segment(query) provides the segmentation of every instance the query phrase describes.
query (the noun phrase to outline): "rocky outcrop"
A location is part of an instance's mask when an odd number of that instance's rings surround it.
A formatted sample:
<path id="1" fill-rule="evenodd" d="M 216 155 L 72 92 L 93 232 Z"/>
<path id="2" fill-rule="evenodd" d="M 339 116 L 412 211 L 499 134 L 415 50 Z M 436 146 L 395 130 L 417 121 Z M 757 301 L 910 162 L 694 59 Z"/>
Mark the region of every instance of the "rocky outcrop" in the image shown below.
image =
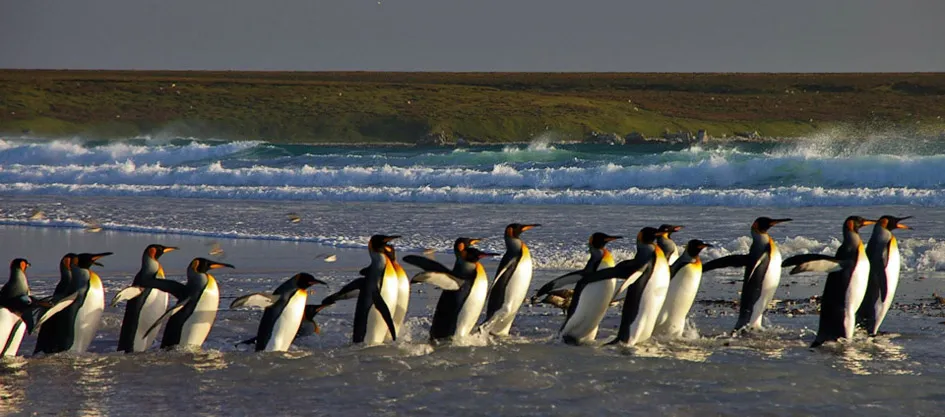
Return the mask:
<path id="1" fill-rule="evenodd" d="M 624 145 L 626 141 L 622 137 L 615 133 L 603 133 L 594 131 L 589 134 L 589 135 L 584 138 L 584 143 L 594 144 L 611 145 Z"/>

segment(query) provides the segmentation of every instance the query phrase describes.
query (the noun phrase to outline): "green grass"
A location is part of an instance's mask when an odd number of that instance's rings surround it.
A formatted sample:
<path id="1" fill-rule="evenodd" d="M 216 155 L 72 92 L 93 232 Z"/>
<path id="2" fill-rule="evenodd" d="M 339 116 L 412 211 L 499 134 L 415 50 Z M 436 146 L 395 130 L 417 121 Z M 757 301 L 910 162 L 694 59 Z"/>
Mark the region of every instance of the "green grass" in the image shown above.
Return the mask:
<path id="1" fill-rule="evenodd" d="M 714 137 L 742 131 L 758 131 L 770 137 L 800 136 L 826 126 L 841 124 L 921 128 L 934 134 L 945 118 L 945 74 L 694 74 L 530 73 L 208 72 L 129 71 L 46 71 L 0 70 L 0 132 L 46 135 L 91 134 L 103 137 L 124 137 L 157 132 L 204 137 L 221 137 L 300 142 L 414 142 L 433 131 L 481 142 L 521 141 L 551 131 L 559 139 L 579 140 L 592 130 L 625 134 L 635 131 L 652 137 L 668 131 L 707 129 Z"/>

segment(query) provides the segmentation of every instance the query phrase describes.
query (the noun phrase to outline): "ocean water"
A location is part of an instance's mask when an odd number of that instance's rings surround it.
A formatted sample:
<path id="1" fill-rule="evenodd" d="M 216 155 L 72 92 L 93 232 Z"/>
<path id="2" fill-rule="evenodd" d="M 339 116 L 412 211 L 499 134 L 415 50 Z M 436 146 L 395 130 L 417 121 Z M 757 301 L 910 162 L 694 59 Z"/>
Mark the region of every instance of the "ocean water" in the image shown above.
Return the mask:
<path id="1" fill-rule="evenodd" d="M 312 146 L 179 138 L 137 138 L 123 141 L 0 139 L 0 255 L 28 258 L 34 265 L 28 272 L 34 293 L 48 294 L 57 283 L 57 261 L 66 251 L 115 251 L 100 270 L 108 299 L 130 282 L 148 243 L 163 243 L 183 248 L 161 259 L 169 278 L 182 280 L 185 265 L 194 256 L 215 257 L 238 267 L 218 273 L 223 298 L 219 317 L 202 352 L 114 353 L 122 308 L 108 308 L 91 354 L 29 357 L 35 339 L 28 337 L 21 351 L 25 356 L 0 363 L 0 414 L 125 415 L 147 409 L 157 415 L 335 414 L 406 415 L 596 415 L 628 412 L 651 415 L 803 415 L 837 413 L 844 415 L 941 415 L 945 387 L 944 310 L 932 294 L 945 294 L 945 145 L 910 138 L 866 137 L 850 141 L 825 134 L 791 145 L 621 147 L 536 143 L 463 149 Z M 367 263 L 366 240 L 375 233 L 404 235 L 396 244 L 401 255 L 434 249 L 440 262 L 451 262 L 450 244 L 458 236 L 484 237 L 483 248 L 503 252 L 501 230 L 511 221 L 543 224 L 523 236 L 537 260 L 532 289 L 586 261 L 586 237 L 595 230 L 629 237 L 610 244 L 618 260 L 633 256 L 633 238 L 641 227 L 669 223 L 685 225 L 676 242 L 697 238 L 716 244 L 703 259 L 748 251 L 748 226 L 757 215 L 796 219 L 771 231 L 786 256 L 805 252 L 830 253 L 838 247 L 841 221 L 850 214 L 916 216 L 908 222 L 916 230 L 899 232 L 904 268 L 896 305 L 884 325 L 887 335 L 808 350 L 817 326 L 816 305 L 809 298 L 822 290 L 822 275 L 783 276 L 766 333 L 732 338 L 739 271 L 719 271 L 705 276 L 686 340 L 655 340 L 633 349 L 564 346 L 554 336 L 564 316 L 556 307 L 525 304 L 508 340 L 470 339 L 452 346 L 432 347 L 425 340 L 438 290 L 414 285 L 405 336 L 393 345 L 370 348 L 349 346 L 353 305 L 340 304 L 319 316 L 322 334 L 298 340 L 289 354 L 255 354 L 233 344 L 254 334 L 260 311 L 227 309 L 232 299 L 250 292 L 269 291 L 295 272 L 307 271 L 331 283 L 309 299 L 314 303 L 352 278 Z M 612 308 L 602 326 L 601 341 L 612 336 L 619 321 L 619 308 Z M 332 253 L 339 261 L 323 262 Z M 494 274 L 495 260 L 485 265 Z"/>

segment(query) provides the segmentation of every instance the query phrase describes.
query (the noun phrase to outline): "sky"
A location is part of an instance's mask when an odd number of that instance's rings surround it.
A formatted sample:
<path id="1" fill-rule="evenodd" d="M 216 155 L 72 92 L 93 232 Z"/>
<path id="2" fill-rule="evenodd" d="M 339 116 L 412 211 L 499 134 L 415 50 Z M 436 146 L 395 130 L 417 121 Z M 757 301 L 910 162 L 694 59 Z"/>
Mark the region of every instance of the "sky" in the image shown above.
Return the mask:
<path id="1" fill-rule="evenodd" d="M 753 72 L 890 72 L 945 71 L 945 0 L 531 0 L 115 0 L 0 0 L 0 68 L 234 70 L 482 71 Z"/>

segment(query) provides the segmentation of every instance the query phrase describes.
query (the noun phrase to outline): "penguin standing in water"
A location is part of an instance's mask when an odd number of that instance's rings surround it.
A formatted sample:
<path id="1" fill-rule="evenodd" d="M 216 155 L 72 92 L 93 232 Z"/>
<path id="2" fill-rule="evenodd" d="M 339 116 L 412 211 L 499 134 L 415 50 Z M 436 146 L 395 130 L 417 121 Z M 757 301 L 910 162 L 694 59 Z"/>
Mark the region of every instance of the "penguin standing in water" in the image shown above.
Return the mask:
<path id="1" fill-rule="evenodd" d="M 695 299 L 701 282 L 702 272 L 702 265 L 699 255 L 709 244 L 697 239 L 692 239 L 687 243 L 685 252 L 670 266 L 671 272 L 669 289 L 661 310 L 656 324 L 655 333 L 676 338 L 681 337 L 685 327 L 687 316 Z"/>
<path id="2" fill-rule="evenodd" d="M 681 230 L 684 226 L 666 224 L 662 224 L 658 229 L 658 231 L 666 233 L 657 237 L 657 243 L 667 258 L 669 265 L 672 266 L 681 255 L 679 248 L 671 238 L 672 234 Z"/>
<path id="3" fill-rule="evenodd" d="M 142 279 L 138 284 L 144 288 L 151 288 L 163 291 L 177 298 L 177 304 L 169 309 L 146 329 L 145 337 L 150 337 L 166 319 L 167 322 L 161 342 L 161 348 L 171 348 L 179 345 L 200 347 L 206 339 L 215 320 L 219 305 L 219 288 L 215 278 L 208 271 L 220 268 L 235 268 L 232 265 L 213 261 L 205 258 L 194 258 L 187 267 L 187 284 L 165 279 Z"/>
<path id="4" fill-rule="evenodd" d="M 49 318 L 39 329 L 36 343 L 33 354 L 42 353 L 50 354 L 67 350 L 67 346 L 60 346 L 55 343 L 64 340 L 57 336 L 71 331 L 68 329 L 70 325 L 69 318 L 64 315 L 56 315 Z M 72 265 L 76 263 L 77 255 L 73 253 L 68 253 L 62 257 L 59 264 L 60 278 L 52 296 L 42 299 L 47 303 L 55 303 L 69 295 L 72 287 Z"/>
<path id="5" fill-rule="evenodd" d="M 870 262 L 870 272 L 866 295 L 857 313 L 858 324 L 864 328 L 872 336 L 876 335 L 892 303 L 898 284 L 901 265 L 901 260 L 897 240 L 892 231 L 899 229 L 912 229 L 901 221 L 911 218 L 911 216 L 899 218 L 886 215 L 880 218 L 875 225 L 866 249 L 867 256 Z"/>
<path id="6" fill-rule="evenodd" d="M 308 288 L 315 284 L 328 285 L 307 273 L 299 273 L 290 278 L 274 290 L 271 294 L 263 293 L 257 293 L 237 298 L 231 303 L 230 308 L 235 308 L 243 306 L 260 307 L 265 309 L 254 340 L 256 351 L 286 351 L 289 347 L 298 333 L 305 311 L 308 292 Z"/>
<path id="7" fill-rule="evenodd" d="M 31 332 L 33 327 L 32 309 L 35 305 L 36 301 L 31 295 L 25 271 L 31 265 L 26 259 L 18 258 L 12 261 L 10 267 L 10 277 L 6 284 L 0 289 L 0 357 L 7 356 L 16 356 L 25 333 Z"/>
<path id="8" fill-rule="evenodd" d="M 816 254 L 795 255 L 785 260 L 782 266 L 793 266 L 790 275 L 805 272 L 829 272 L 821 299 L 820 317 L 817 335 L 811 347 L 816 347 L 830 341 L 835 341 L 842 337 L 852 341 L 856 324 L 855 316 L 865 296 L 870 274 L 870 264 L 862 241 L 857 231 L 862 227 L 877 222 L 857 216 L 850 216 L 844 221 L 843 228 L 844 239 L 835 256 Z"/>
<path id="9" fill-rule="evenodd" d="M 530 252 L 527 246 L 520 238 L 521 233 L 541 225 L 538 224 L 521 224 L 515 223 L 507 226 L 505 230 L 505 242 L 507 250 L 500 262 L 493 285 L 489 291 L 486 318 L 480 329 L 494 336 L 508 336 L 512 324 L 522 303 L 526 297 L 533 273 L 533 264 Z"/>
<path id="10" fill-rule="evenodd" d="M 730 267 L 744 267 L 744 275 L 741 295 L 739 305 L 739 316 L 735 326 L 735 331 L 752 330 L 761 330 L 764 313 L 768 305 L 772 300 L 780 282 L 782 257 L 777 245 L 768 233 L 769 229 L 777 224 L 790 221 L 793 219 L 773 219 L 766 217 L 758 217 L 751 226 L 752 242 L 748 255 L 730 255 L 713 260 L 704 264 L 703 273 L 716 269 Z"/>
<path id="11" fill-rule="evenodd" d="M 396 307 L 399 285 L 397 273 L 387 254 L 386 244 L 400 236 L 373 235 L 369 241 L 369 251 L 371 258 L 371 265 L 364 271 L 365 275 L 358 293 L 357 303 L 354 318 L 352 340 L 355 344 L 363 343 L 368 346 L 383 344 L 389 331 L 392 339 L 396 341 L 397 335 L 392 313 Z"/>
<path id="12" fill-rule="evenodd" d="M 403 261 L 419 267 L 425 271 L 414 276 L 412 282 L 424 282 L 439 286 L 443 291 L 437 303 L 430 331 L 430 341 L 437 341 L 468 336 L 475 327 L 486 301 L 488 286 L 488 277 L 479 260 L 499 254 L 483 252 L 471 246 L 480 240 L 460 237 L 454 243 L 454 252 L 456 260 L 452 270 L 437 262 L 424 257 L 409 255 Z"/>
<path id="13" fill-rule="evenodd" d="M 611 268 L 616 265 L 612 255 L 605 247 L 606 243 L 623 238 L 619 236 L 612 236 L 598 232 L 591 235 L 588 242 L 590 258 L 583 269 L 567 274 L 552 281 L 549 284 L 578 278 L 567 312 L 566 318 L 559 332 L 564 342 L 568 344 L 578 345 L 592 343 L 596 338 L 600 322 L 604 317 L 613 297 L 616 287 L 617 278 L 599 280 L 589 283 L 587 279 L 581 279 L 602 268 Z M 542 290 L 549 292 L 554 289 L 545 284 L 535 297 L 542 295 Z"/>
<path id="14" fill-rule="evenodd" d="M 148 280 L 165 279 L 164 271 L 158 259 L 164 254 L 179 249 L 174 247 L 153 244 L 146 247 L 142 256 L 142 264 L 132 283 L 132 287 L 118 293 L 111 303 L 113 307 L 126 298 L 130 298 L 126 306 L 119 338 L 118 351 L 128 352 L 145 352 L 153 343 L 158 332 L 152 332 L 149 336 L 145 337 L 148 327 L 157 321 L 166 310 L 168 302 L 168 294 L 162 291 L 142 287 L 141 283 Z"/>
<path id="15" fill-rule="evenodd" d="M 90 269 L 93 265 L 103 266 L 97 260 L 113 253 L 108 252 L 96 254 L 84 253 L 77 255 L 71 270 L 71 284 L 69 290 L 69 295 L 57 301 L 40 319 L 37 325 L 41 325 L 52 317 L 62 314 L 66 323 L 64 331 L 55 334 L 52 345 L 56 347 L 51 353 L 66 351 L 81 353 L 86 352 L 101 324 L 101 316 L 105 308 L 104 289 L 100 277 Z"/>
<path id="16" fill-rule="evenodd" d="M 397 261 L 396 251 L 394 247 L 389 244 L 385 246 L 385 253 L 395 272 L 397 277 L 397 286 L 396 305 L 393 312 L 392 311 L 396 334 L 402 334 L 402 330 L 409 304 L 410 292 L 410 280 L 406 272 Z"/>
<path id="17" fill-rule="evenodd" d="M 667 232 L 650 227 L 645 227 L 637 234 L 637 253 L 634 259 L 623 261 L 611 268 L 602 269 L 583 278 L 589 283 L 617 278 L 626 280 L 618 291 L 625 289 L 627 294 L 622 310 L 622 315 L 617 337 L 612 343 L 632 346 L 645 341 L 651 337 L 656 320 L 666 296 L 670 277 L 670 269 L 665 255 L 656 243 L 658 237 Z"/>

